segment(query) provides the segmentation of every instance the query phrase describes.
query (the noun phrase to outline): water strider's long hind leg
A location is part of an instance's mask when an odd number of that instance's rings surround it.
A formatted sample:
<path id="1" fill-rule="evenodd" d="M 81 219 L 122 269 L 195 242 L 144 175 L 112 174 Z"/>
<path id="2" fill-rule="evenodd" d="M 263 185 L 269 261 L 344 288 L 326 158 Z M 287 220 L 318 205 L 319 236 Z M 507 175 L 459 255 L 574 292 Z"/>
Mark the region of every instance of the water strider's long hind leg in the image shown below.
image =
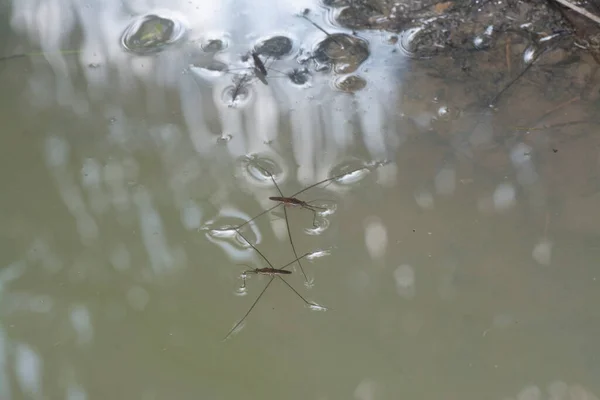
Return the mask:
<path id="1" fill-rule="evenodd" d="M 326 308 L 315 303 L 312 303 L 306 300 L 303 296 L 278 274 L 271 273 L 271 278 L 264 288 L 245 314 L 234 326 L 223 339 L 224 342 L 245 320 L 256 305 L 276 276 L 283 280 L 286 285 L 303 300 L 303 301 L 314 309 L 326 310 Z M 273 270 L 276 270 L 270 261 L 251 243 L 238 231 L 238 234 L 261 256 Z M 295 262 L 299 260 L 299 258 L 297 258 L 278 269 L 283 270 Z M 246 274 L 251 271 L 245 271 L 243 274 L 244 281 L 243 286 L 244 288 L 246 284 Z M 308 256 L 311 253 L 306 253 L 300 257 L 300 259 Z M 257 271 L 252 271 L 258 274 L 261 273 Z"/>
<path id="2" fill-rule="evenodd" d="M 225 341 L 243 322 L 245 320 L 256 305 L 265 292 L 269 286 L 273 281 L 275 277 L 273 276 L 265 286 L 259 295 L 246 313 L 234 326 L 221 341 Z"/>

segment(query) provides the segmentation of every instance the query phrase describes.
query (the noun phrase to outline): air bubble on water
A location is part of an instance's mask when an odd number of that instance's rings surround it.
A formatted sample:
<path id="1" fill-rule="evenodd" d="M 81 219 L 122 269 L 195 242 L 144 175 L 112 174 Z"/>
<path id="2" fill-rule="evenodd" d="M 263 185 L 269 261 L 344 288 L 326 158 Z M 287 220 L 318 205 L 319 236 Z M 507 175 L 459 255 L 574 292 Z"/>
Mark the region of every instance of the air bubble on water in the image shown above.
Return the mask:
<path id="1" fill-rule="evenodd" d="M 225 144 L 229 142 L 232 138 L 232 135 L 230 134 L 224 134 L 220 136 L 219 136 L 216 141 L 217 141 L 217 144 Z"/>
<path id="2" fill-rule="evenodd" d="M 315 303 L 311 303 L 310 305 L 309 303 L 309 308 L 314 311 L 326 311 L 328 310 L 327 307 L 320 305 L 319 305 Z"/>

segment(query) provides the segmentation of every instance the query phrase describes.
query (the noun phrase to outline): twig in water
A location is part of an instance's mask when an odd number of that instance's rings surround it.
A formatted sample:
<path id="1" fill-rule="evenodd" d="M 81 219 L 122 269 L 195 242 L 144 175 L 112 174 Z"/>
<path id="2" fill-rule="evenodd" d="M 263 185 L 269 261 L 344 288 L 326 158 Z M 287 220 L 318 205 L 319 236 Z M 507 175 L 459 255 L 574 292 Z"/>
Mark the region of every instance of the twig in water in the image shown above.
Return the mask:
<path id="1" fill-rule="evenodd" d="M 324 33 L 333 41 L 340 46 L 341 49 L 344 49 L 344 45 L 340 42 L 332 35 L 324 29 L 314 22 L 304 14 L 303 13 L 302 18 L 303 18 L 309 22 L 318 29 Z"/>
<path id="2" fill-rule="evenodd" d="M 578 13 L 599 24 L 600 24 L 600 17 L 597 16 L 580 7 L 573 4 L 565 0 L 553 0 L 560 4 Z"/>

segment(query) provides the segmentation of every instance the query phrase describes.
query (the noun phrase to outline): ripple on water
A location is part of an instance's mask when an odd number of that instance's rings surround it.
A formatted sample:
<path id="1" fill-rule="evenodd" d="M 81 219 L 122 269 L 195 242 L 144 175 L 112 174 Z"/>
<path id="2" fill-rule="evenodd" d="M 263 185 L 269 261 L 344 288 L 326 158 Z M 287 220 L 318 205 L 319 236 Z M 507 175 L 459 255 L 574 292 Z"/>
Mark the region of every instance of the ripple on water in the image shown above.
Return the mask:
<path id="1" fill-rule="evenodd" d="M 315 303 L 311 303 L 313 304 L 309 304 L 309 308 L 314 311 L 326 311 L 328 310 L 327 307 L 320 305 L 319 305 Z"/>
<path id="2" fill-rule="evenodd" d="M 239 286 L 235 291 L 235 295 L 242 297 L 247 295 L 247 287 Z"/>
<path id="3" fill-rule="evenodd" d="M 346 34 L 339 33 L 327 36 L 324 40 L 317 44 L 314 54 L 314 58 L 317 63 L 323 65 L 332 66 L 336 73 L 351 73 L 357 70 L 360 65 L 367 59 L 370 53 L 368 43 L 366 40 Z"/>
<path id="4" fill-rule="evenodd" d="M 333 167 L 329 174 L 332 176 L 339 176 L 338 178 L 333 180 L 333 183 L 344 185 L 349 185 L 357 182 L 361 180 L 368 174 L 369 170 L 362 161 L 355 159 L 351 159 L 353 160 L 348 160 Z"/>
<path id="5" fill-rule="evenodd" d="M 167 46 L 172 44 L 183 38 L 186 32 L 185 25 L 180 21 L 176 19 L 163 18 L 155 14 L 148 14 L 137 18 L 129 24 L 123 33 L 121 40 L 122 46 L 129 51 L 138 54 L 144 54 L 157 52 L 162 50 Z"/>
<path id="6" fill-rule="evenodd" d="M 278 162 L 262 154 L 253 154 L 241 158 L 242 168 L 245 176 L 251 178 L 254 182 L 264 186 L 268 186 L 272 184 L 271 175 L 276 180 L 284 180 L 286 175 L 284 168 L 282 168 Z"/>
<path id="7" fill-rule="evenodd" d="M 328 250 L 316 250 L 307 255 L 306 258 L 307 260 L 311 261 L 315 259 L 325 257 L 330 255 L 332 251 Z"/>
<path id="8" fill-rule="evenodd" d="M 308 87 L 310 86 L 311 74 L 307 68 L 298 69 L 300 68 L 296 68 L 291 71 L 287 73 L 287 75 L 292 84 L 299 86 Z"/>
<path id="9" fill-rule="evenodd" d="M 349 93 L 353 93 L 361 90 L 366 87 L 367 83 L 366 80 L 359 76 L 355 75 L 346 75 L 348 76 L 343 76 L 335 80 L 333 83 L 334 88 Z"/>
<path id="10" fill-rule="evenodd" d="M 225 241 L 239 249 L 248 249 L 253 247 L 248 244 L 246 239 L 252 243 L 256 243 L 258 238 L 253 229 L 245 230 L 242 237 L 235 228 L 247 222 L 242 218 L 222 217 L 218 223 L 211 221 L 202 228 L 206 233 L 207 238 L 212 241 Z M 230 223 L 228 222 L 235 220 L 235 223 Z"/>
<path id="11" fill-rule="evenodd" d="M 204 65 L 192 65 L 193 70 L 203 77 L 220 76 L 224 75 L 227 71 L 228 68 L 226 64 L 215 60 L 211 60 L 208 64 Z"/>
<path id="12" fill-rule="evenodd" d="M 305 233 L 309 234 L 310 235 L 319 235 L 323 233 L 329 226 L 330 225 L 329 220 L 325 219 L 327 218 L 318 217 L 314 219 L 314 226 L 313 226 L 309 228 L 305 228 Z"/>
<path id="13" fill-rule="evenodd" d="M 419 27 L 414 27 L 406 30 L 400 33 L 399 44 L 400 49 L 403 54 L 411 58 L 426 58 L 429 56 L 423 52 L 418 50 L 417 48 L 415 39 L 423 32 L 423 26 Z"/>
<path id="14" fill-rule="evenodd" d="M 224 50 L 229 46 L 228 40 L 225 36 L 221 38 L 207 38 L 202 41 L 200 46 L 202 50 L 208 53 L 216 53 Z"/>
<path id="15" fill-rule="evenodd" d="M 232 328 L 236 327 L 235 328 L 225 339 L 222 340 L 226 341 L 230 339 L 235 335 L 236 335 L 245 327 L 246 323 L 245 319 L 244 321 L 240 322 L 238 326 L 235 326 L 235 323 L 233 327 L 232 325 Z"/>
<path id="16" fill-rule="evenodd" d="M 233 84 L 225 87 L 221 95 L 221 99 L 224 105 L 237 108 L 246 106 L 250 103 L 254 96 L 254 92 L 249 84 L 251 79 L 251 75 L 242 75 L 234 77 Z"/>

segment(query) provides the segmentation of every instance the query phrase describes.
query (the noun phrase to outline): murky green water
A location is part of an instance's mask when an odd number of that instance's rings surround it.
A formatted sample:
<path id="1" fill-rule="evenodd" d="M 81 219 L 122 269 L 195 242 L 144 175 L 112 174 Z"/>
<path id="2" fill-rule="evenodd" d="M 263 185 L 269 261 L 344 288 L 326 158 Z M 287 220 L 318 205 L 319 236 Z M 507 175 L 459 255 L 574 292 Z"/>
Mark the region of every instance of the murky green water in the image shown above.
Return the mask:
<path id="1" fill-rule="evenodd" d="M 0 62 L 1 159 L 0 178 L 0 399 L 360 399 L 592 399 L 599 391 L 600 286 L 597 203 L 598 140 L 585 133 L 593 127 L 572 127 L 566 134 L 513 133 L 520 118 L 498 105 L 496 114 L 467 108 L 456 83 L 446 83 L 422 72 L 385 32 L 349 32 L 326 23 L 324 10 L 309 2 L 225 3 L 221 6 L 182 2 L 157 10 L 138 2 L 125 7 L 111 2 L 80 4 L 14 2 L 3 20 L 11 23 L 8 37 L 3 37 L 5 55 L 37 53 Z M 290 207 L 286 211 L 297 254 L 320 252 L 302 264 L 312 285 L 306 285 L 298 268 L 286 279 L 303 298 L 329 308 L 326 312 L 312 310 L 278 278 L 273 281 L 239 331 L 223 342 L 225 335 L 246 312 L 270 278 L 251 275 L 244 295 L 239 295 L 243 270 L 269 266 L 255 251 L 225 227 L 240 224 L 275 204 L 267 197 L 280 195 L 256 164 L 271 168 L 285 196 L 323 179 L 364 166 L 370 170 L 305 192 L 298 196 L 328 210 L 314 220 L 311 211 Z M 282 207 L 248 224 L 243 231 L 276 269 L 294 260 Z M 266 86 L 258 79 L 248 52 L 254 47 L 269 70 Z M 345 33 L 337 43 L 301 16 L 306 7 L 312 20 L 332 33 Z M 158 15 L 129 42 L 121 34 L 142 24 L 145 16 Z M 523 114 L 541 115 L 552 106 L 541 101 Z M 257 46 L 270 37 L 285 37 L 267 46 Z M 362 41 L 367 44 L 369 57 L 363 62 Z"/>

